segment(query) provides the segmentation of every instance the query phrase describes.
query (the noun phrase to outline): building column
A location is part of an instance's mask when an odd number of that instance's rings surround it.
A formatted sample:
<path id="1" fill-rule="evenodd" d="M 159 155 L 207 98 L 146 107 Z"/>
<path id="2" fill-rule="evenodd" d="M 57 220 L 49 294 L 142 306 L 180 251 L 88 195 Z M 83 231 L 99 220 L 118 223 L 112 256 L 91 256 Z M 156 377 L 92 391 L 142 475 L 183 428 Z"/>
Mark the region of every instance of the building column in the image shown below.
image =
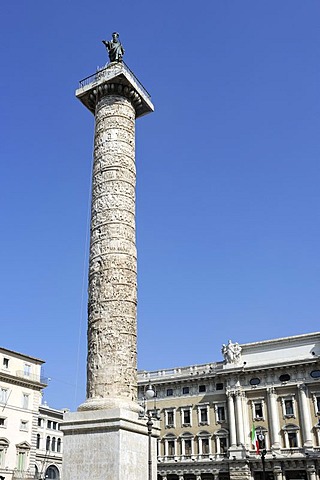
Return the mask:
<path id="1" fill-rule="evenodd" d="M 244 441 L 244 436 L 243 415 L 243 410 L 242 406 L 243 392 L 239 390 L 238 390 L 235 397 L 236 401 L 236 424 L 237 440 L 237 444 L 243 446 L 245 442 Z"/>
<path id="2" fill-rule="evenodd" d="M 236 437 L 236 425 L 235 421 L 234 402 L 234 393 L 229 391 L 228 393 L 227 391 L 228 405 L 228 416 L 229 422 L 230 442 L 230 446 L 236 446 L 237 442 Z"/>
<path id="3" fill-rule="evenodd" d="M 300 403 L 300 410 L 302 418 L 302 426 L 301 424 L 303 437 L 302 442 L 303 446 L 308 447 L 312 447 L 312 436 L 311 431 L 312 429 L 310 413 L 308 402 L 307 393 L 307 388 L 305 384 L 299 384 L 298 387 Z"/>
<path id="4" fill-rule="evenodd" d="M 274 478 L 274 480 L 283 480 L 284 476 L 283 478 L 282 470 L 280 466 L 275 466 L 273 470 Z"/>
<path id="5" fill-rule="evenodd" d="M 277 406 L 277 395 L 274 388 L 272 387 L 267 390 L 268 394 L 269 411 L 270 427 L 271 438 L 270 439 L 271 448 L 276 449 L 280 449 L 280 440 L 279 436 L 280 428 L 278 413 Z"/>
<path id="6" fill-rule="evenodd" d="M 317 477 L 315 467 L 310 467 L 312 468 L 308 468 L 307 472 L 308 478 L 308 480 L 317 480 Z"/>

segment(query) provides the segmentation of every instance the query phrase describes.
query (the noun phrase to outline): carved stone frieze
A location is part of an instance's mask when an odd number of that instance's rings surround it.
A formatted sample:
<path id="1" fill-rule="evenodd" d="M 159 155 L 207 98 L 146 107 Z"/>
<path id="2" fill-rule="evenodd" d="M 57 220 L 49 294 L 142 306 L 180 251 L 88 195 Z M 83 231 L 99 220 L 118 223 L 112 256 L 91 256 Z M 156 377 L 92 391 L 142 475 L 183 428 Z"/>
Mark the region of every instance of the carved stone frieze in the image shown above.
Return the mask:
<path id="1" fill-rule="evenodd" d="M 87 403 L 81 408 L 103 408 L 107 405 L 117 404 L 117 400 L 136 401 L 136 347 L 137 257 L 135 241 L 135 159 L 134 155 L 135 131 L 135 112 L 129 90 L 127 97 L 113 94 L 119 87 L 109 85 L 107 90 L 96 94 L 95 137 L 93 176 L 92 186 L 91 237 L 89 262 L 88 339 L 88 354 Z"/>

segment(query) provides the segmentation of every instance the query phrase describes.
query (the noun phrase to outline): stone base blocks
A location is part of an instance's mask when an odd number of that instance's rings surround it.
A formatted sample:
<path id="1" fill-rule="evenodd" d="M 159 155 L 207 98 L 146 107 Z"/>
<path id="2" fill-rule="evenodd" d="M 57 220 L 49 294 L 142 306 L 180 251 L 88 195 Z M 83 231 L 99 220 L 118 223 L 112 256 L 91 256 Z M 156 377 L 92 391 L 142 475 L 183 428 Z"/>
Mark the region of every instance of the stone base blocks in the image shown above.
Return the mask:
<path id="1" fill-rule="evenodd" d="M 145 422 L 138 419 L 136 413 L 125 410 L 116 409 L 114 410 L 101 410 L 71 413 L 67 414 L 63 427 L 64 435 L 63 480 L 73 480 L 79 478 L 86 478 L 92 480 L 121 480 L 125 479 L 136 480 L 146 480 L 148 476 L 148 439 Z M 152 458 L 156 459 L 156 439 L 159 433 L 159 428 L 154 428 L 152 439 Z M 156 461 L 153 461 L 153 478 L 156 479 Z"/>

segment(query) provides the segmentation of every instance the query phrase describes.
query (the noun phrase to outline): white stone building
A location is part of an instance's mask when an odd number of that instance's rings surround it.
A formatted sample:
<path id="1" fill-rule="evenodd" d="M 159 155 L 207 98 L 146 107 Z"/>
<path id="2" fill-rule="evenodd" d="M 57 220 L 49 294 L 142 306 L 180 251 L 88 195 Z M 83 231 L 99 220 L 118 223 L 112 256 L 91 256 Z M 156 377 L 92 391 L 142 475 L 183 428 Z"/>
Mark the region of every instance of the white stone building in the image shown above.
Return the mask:
<path id="1" fill-rule="evenodd" d="M 61 479 L 63 442 L 63 434 L 60 428 L 66 410 L 63 411 L 51 408 L 46 405 L 40 405 L 39 409 L 37 434 L 36 443 L 36 478 L 43 479 L 52 479 L 57 480 Z"/>
<path id="2" fill-rule="evenodd" d="M 265 480 L 291 480 L 298 479 L 319 480 L 320 455 L 320 332 L 241 345 L 230 341 L 221 348 L 225 360 L 206 364 L 149 372 L 139 372 L 139 396 L 141 400 L 148 383 L 156 389 L 156 406 L 161 416 L 161 436 L 158 446 L 158 480 L 227 480 L 242 479 L 263 480 L 265 474 Z M 251 437 L 253 425 L 258 438 L 260 454 L 254 450 Z M 154 403 L 150 402 L 149 409 L 154 408 Z"/>
<path id="3" fill-rule="evenodd" d="M 60 468 L 62 457 L 62 436 L 58 429 L 58 424 L 63 420 L 63 412 L 51 409 L 45 406 L 41 406 L 42 390 L 47 386 L 47 380 L 41 376 L 41 366 L 45 361 L 0 347 L 0 480 L 6 480 L 44 478 L 59 478 Z M 52 425 L 57 425 L 57 429 L 52 428 Z M 46 443 L 48 438 L 50 438 L 50 444 Z"/>

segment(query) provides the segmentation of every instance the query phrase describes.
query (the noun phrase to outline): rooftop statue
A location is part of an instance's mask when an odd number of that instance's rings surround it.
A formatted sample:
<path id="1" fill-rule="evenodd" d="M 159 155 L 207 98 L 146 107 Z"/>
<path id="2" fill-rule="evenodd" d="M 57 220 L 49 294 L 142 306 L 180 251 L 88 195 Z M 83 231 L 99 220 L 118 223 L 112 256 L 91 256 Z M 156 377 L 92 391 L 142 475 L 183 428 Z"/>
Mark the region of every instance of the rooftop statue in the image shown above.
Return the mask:
<path id="1" fill-rule="evenodd" d="M 105 46 L 108 52 L 109 56 L 110 62 L 121 62 L 123 56 L 125 52 L 123 47 L 120 41 L 119 40 L 119 33 L 115 32 L 112 35 L 112 39 L 113 40 L 109 41 L 102 40 L 102 42 Z"/>
<path id="2" fill-rule="evenodd" d="M 233 344 L 231 340 L 229 340 L 227 345 L 223 344 L 221 350 L 224 357 L 226 363 L 238 363 L 240 360 L 241 354 L 241 350 L 242 350 L 240 346 L 237 342 Z"/>

